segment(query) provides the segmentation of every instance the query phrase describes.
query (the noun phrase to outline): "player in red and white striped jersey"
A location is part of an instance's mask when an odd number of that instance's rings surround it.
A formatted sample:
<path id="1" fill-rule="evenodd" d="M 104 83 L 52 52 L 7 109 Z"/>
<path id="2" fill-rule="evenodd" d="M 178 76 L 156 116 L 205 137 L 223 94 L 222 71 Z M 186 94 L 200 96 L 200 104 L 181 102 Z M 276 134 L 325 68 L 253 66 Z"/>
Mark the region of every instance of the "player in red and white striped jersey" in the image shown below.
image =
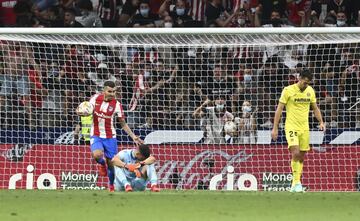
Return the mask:
<path id="1" fill-rule="evenodd" d="M 114 118 L 117 116 L 121 126 L 125 131 L 133 140 L 137 145 L 144 142 L 134 134 L 125 121 L 125 117 L 122 106 L 115 98 L 116 87 L 114 81 L 106 81 L 104 84 L 104 88 L 103 92 L 95 95 L 90 99 L 90 103 L 94 106 L 93 117 L 93 123 L 91 129 L 91 138 L 90 140 L 92 155 L 95 160 L 99 165 L 99 173 L 100 175 L 109 177 L 109 190 L 114 191 L 114 169 L 111 160 L 118 152 L 117 148 L 116 131 L 114 126 L 115 122 Z M 81 116 L 89 114 L 87 113 L 82 113 L 77 108 L 76 113 Z"/>

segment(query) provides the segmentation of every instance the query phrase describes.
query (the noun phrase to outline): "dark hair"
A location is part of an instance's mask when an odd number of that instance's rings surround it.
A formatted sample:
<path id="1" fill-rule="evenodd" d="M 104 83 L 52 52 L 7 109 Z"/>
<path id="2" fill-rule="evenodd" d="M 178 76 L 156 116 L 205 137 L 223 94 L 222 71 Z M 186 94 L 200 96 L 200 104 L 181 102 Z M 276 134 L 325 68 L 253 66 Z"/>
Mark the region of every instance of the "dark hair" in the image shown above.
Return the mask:
<path id="1" fill-rule="evenodd" d="M 87 9 L 85 10 L 91 11 L 93 10 L 93 6 L 91 1 L 89 0 L 79 0 L 81 1 L 77 4 L 78 8 L 83 9 Z"/>
<path id="2" fill-rule="evenodd" d="M 344 10 L 340 10 L 337 12 L 337 14 L 340 13 L 346 14 L 345 15 L 347 18 L 346 12 Z"/>
<path id="3" fill-rule="evenodd" d="M 301 71 L 299 76 L 302 78 L 306 78 L 311 81 L 313 78 L 313 76 L 309 69 L 305 69 Z"/>
<path id="4" fill-rule="evenodd" d="M 143 0 L 139 3 L 142 4 L 148 4 L 148 6 L 150 1 L 148 0 Z"/>
<path id="5" fill-rule="evenodd" d="M 115 87 L 115 83 L 112 81 L 105 81 L 104 84 L 104 88 L 107 87 L 115 88 L 113 87 Z"/>
<path id="6" fill-rule="evenodd" d="M 304 68 L 305 66 L 301 63 L 299 63 L 294 67 L 299 68 Z"/>
<path id="7" fill-rule="evenodd" d="M 138 148 L 141 155 L 145 157 L 143 158 L 148 158 L 150 155 L 150 150 L 149 145 L 145 144 L 143 144 L 139 145 L 139 148 Z"/>
<path id="8" fill-rule="evenodd" d="M 222 100 L 226 101 L 226 99 L 225 95 L 214 95 L 213 98 L 214 102 L 216 100 Z"/>
<path id="9" fill-rule="evenodd" d="M 66 8 L 64 11 L 64 13 L 69 13 L 75 15 L 76 15 L 76 10 L 73 8 Z"/>

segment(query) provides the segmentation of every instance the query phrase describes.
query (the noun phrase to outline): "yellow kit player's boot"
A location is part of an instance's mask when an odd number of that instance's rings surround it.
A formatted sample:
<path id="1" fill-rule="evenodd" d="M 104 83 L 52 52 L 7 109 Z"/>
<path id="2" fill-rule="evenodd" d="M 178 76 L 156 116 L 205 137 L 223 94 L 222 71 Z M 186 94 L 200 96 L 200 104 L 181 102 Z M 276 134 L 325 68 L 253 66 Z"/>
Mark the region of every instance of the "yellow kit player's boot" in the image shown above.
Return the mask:
<path id="1" fill-rule="evenodd" d="M 301 183 L 296 183 L 298 184 L 293 185 L 290 190 L 290 192 L 296 192 L 294 193 L 304 192 L 304 190 Z"/>

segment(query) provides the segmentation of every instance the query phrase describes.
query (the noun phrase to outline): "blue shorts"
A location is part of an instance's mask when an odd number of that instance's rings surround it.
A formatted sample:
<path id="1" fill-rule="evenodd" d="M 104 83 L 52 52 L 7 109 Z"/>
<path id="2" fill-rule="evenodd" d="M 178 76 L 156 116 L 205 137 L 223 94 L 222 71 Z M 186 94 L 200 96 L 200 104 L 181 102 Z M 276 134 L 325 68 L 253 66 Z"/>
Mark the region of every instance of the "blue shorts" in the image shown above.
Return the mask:
<path id="1" fill-rule="evenodd" d="M 115 138 L 101 138 L 96 136 L 92 136 L 90 140 L 91 148 L 91 150 L 92 152 L 96 150 L 101 150 L 103 151 L 106 158 L 111 159 L 117 154 L 118 150 L 117 143 L 117 139 Z"/>

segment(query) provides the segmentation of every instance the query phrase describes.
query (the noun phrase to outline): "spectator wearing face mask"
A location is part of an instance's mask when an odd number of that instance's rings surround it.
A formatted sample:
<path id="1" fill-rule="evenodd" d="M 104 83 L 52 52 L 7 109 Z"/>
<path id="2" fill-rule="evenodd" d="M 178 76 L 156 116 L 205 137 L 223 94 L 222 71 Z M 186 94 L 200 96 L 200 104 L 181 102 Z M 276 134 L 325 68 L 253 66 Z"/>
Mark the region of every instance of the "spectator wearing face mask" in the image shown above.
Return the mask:
<path id="1" fill-rule="evenodd" d="M 261 27 L 283 27 L 290 26 L 285 24 L 284 24 L 283 20 L 282 20 L 279 12 L 275 10 L 271 12 L 270 20 Z M 255 27 L 260 27 L 262 23 L 260 15 L 262 13 L 260 8 L 258 6 L 255 13 Z"/>
<path id="2" fill-rule="evenodd" d="M 199 107 L 194 111 L 193 116 L 195 118 L 201 118 L 201 126 L 204 132 L 204 144 L 226 144 L 224 127 L 226 122 L 234 120 L 234 116 L 226 110 L 225 102 L 226 103 L 225 99 L 222 97 L 217 97 L 213 102 L 208 99 Z"/>
<path id="3" fill-rule="evenodd" d="M 351 16 L 355 11 L 354 9 L 357 7 L 356 2 L 358 2 L 358 0 L 328 0 L 327 5 L 327 12 L 335 16 L 336 14 L 343 11 L 350 20 Z"/>
<path id="4" fill-rule="evenodd" d="M 244 101 L 242 105 L 242 112 L 240 117 L 236 117 L 235 119 L 235 123 L 237 124 L 239 131 L 238 131 L 239 136 L 238 137 L 234 139 L 234 143 L 243 144 L 255 144 L 256 142 L 256 121 L 255 116 L 256 112 L 252 108 L 251 102 L 249 101 Z"/>
<path id="5" fill-rule="evenodd" d="M 240 8 L 239 11 L 238 16 L 235 17 L 232 22 L 231 27 L 254 27 L 254 20 L 249 11 L 244 9 L 245 8 Z"/>
<path id="6" fill-rule="evenodd" d="M 286 13 L 285 13 L 287 5 L 287 1 L 288 2 L 292 0 L 258 0 L 257 5 L 255 8 L 255 12 L 259 13 L 259 19 L 262 23 L 261 22 L 259 26 L 269 23 L 269 21 L 271 17 L 273 11 L 277 11 L 278 12 L 280 17 L 284 17 Z"/>
<path id="7" fill-rule="evenodd" d="M 173 6 L 171 6 L 171 0 L 166 0 L 161 6 L 159 12 L 160 15 L 165 16 L 167 15 L 171 16 L 171 17 L 173 21 L 174 27 L 190 27 L 193 22 L 193 20 L 188 14 L 188 7 L 187 9 L 185 0 L 177 0 L 175 5 L 172 10 L 169 9 Z"/>
<path id="8" fill-rule="evenodd" d="M 243 84 L 244 91 L 244 95 L 243 93 L 244 100 L 250 100 L 257 99 L 256 94 L 257 96 L 257 79 L 253 72 L 250 68 L 246 68 L 244 71 L 243 80 L 242 84 Z"/>
<path id="9" fill-rule="evenodd" d="M 147 0 L 142 0 L 139 7 L 139 13 L 135 15 L 131 23 L 130 22 L 130 27 L 155 27 L 155 21 L 159 19 L 157 15 L 151 13 L 150 10 L 149 1 Z"/>
<path id="10" fill-rule="evenodd" d="M 336 26 L 339 27 L 344 27 L 348 26 L 347 21 L 347 17 L 344 11 L 338 11 L 336 15 Z"/>
<path id="11" fill-rule="evenodd" d="M 217 97 L 221 96 L 225 97 L 225 99 L 227 103 L 227 107 L 228 107 L 230 111 L 232 107 L 233 96 L 235 92 L 237 86 L 236 83 L 233 78 L 231 78 L 228 74 L 227 66 L 224 62 L 220 60 L 216 60 L 213 67 L 213 70 L 210 70 L 206 79 L 204 79 L 206 83 L 205 82 L 202 86 L 202 92 L 208 99 L 213 100 Z"/>
<path id="12" fill-rule="evenodd" d="M 347 22 L 347 18 L 346 14 L 342 11 L 339 11 L 335 16 L 332 14 L 331 13 L 326 16 L 323 23 L 321 23 L 321 22 L 317 16 L 317 12 L 313 11 L 311 12 L 311 16 L 313 20 L 313 25 L 311 26 L 320 27 L 346 27 L 348 26 Z"/>
<path id="13" fill-rule="evenodd" d="M 167 28 L 171 28 L 174 27 L 173 21 L 171 17 L 167 15 L 167 16 L 164 17 L 163 23 L 163 27 Z"/>

